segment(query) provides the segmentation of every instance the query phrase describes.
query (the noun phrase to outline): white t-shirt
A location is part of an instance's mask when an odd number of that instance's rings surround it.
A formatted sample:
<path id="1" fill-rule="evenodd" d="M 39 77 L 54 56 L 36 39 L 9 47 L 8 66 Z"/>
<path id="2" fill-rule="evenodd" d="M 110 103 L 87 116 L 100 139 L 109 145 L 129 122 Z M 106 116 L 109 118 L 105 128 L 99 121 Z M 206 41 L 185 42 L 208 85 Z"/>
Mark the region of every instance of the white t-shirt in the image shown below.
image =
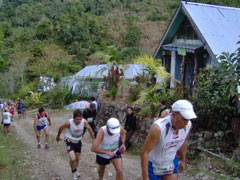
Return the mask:
<path id="1" fill-rule="evenodd" d="M 3 124 L 10 124 L 11 122 L 11 117 L 12 115 L 8 112 L 4 112 L 2 116 L 3 120 Z"/>

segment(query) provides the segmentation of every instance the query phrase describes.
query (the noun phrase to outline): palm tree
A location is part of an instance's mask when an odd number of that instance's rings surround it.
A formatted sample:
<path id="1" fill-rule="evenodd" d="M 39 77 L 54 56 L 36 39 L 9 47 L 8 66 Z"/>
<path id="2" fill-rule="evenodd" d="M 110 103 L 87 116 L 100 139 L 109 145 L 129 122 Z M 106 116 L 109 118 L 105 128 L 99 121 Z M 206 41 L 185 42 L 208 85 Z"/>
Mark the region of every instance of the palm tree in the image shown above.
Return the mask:
<path id="1" fill-rule="evenodd" d="M 139 56 L 134 60 L 135 65 L 136 64 L 141 64 L 145 66 L 147 71 L 148 71 L 149 75 L 151 78 L 155 77 L 160 80 L 163 85 L 165 85 L 167 81 L 170 77 L 170 75 L 166 70 L 160 63 L 161 61 L 157 59 L 154 59 L 152 56 L 144 54 Z"/>

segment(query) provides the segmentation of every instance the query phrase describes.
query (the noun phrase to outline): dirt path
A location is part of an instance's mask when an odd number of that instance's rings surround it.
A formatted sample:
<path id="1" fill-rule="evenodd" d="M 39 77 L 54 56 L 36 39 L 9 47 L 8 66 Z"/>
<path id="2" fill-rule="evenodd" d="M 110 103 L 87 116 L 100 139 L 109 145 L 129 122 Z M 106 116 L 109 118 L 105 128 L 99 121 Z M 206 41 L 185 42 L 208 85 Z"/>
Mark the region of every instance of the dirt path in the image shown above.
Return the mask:
<path id="1" fill-rule="evenodd" d="M 15 128 L 18 137 L 27 145 L 28 149 L 25 154 L 27 161 L 23 163 L 30 164 L 31 168 L 29 171 L 31 174 L 32 179 L 46 180 L 53 179 L 57 179 L 66 180 L 71 179 L 71 175 L 70 168 L 68 163 L 68 159 L 63 142 L 57 143 L 55 139 L 57 133 L 58 127 L 68 119 L 72 117 L 72 111 L 59 111 L 49 112 L 52 121 L 52 125 L 50 130 L 50 134 L 49 143 L 50 149 L 46 150 L 43 148 L 37 150 L 37 143 L 35 138 L 35 134 L 33 130 L 33 120 L 35 112 L 33 111 L 28 113 L 27 119 L 15 120 L 13 124 Z M 96 154 L 90 151 L 91 145 L 91 141 L 90 137 L 88 133 L 87 132 L 83 140 L 82 154 L 80 160 L 79 170 L 82 176 L 78 179 L 90 180 L 97 179 L 97 165 L 95 162 L 95 158 Z M 124 179 L 131 180 L 141 179 L 140 157 L 136 156 L 133 156 L 125 154 L 123 155 Z M 115 172 L 112 165 L 107 166 L 104 179 L 115 179 Z M 42 133 L 41 139 L 42 147 L 44 144 L 44 133 Z M 65 133 L 63 131 L 62 138 L 63 138 Z"/>

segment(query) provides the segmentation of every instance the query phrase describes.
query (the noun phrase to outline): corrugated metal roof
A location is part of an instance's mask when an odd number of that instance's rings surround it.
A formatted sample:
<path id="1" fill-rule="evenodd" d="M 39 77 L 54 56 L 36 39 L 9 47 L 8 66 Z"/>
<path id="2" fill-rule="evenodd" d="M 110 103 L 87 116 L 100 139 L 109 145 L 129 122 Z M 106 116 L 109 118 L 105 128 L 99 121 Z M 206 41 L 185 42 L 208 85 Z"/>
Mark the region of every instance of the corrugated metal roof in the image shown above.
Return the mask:
<path id="1" fill-rule="evenodd" d="M 84 78 L 103 78 L 104 75 L 107 75 L 108 71 L 107 70 L 108 67 L 107 64 L 102 64 L 98 65 L 93 65 L 87 66 L 77 73 L 76 72 L 75 77 Z M 127 79 L 135 79 L 133 78 L 139 74 L 142 74 L 144 70 L 145 69 L 143 65 L 137 64 L 129 64 L 125 66 L 127 67 L 122 67 L 122 68 L 124 72 L 124 77 Z M 103 69 L 105 68 L 105 70 L 104 71 L 100 71 L 103 70 Z"/>
<path id="2" fill-rule="evenodd" d="M 239 46 L 237 43 L 240 39 L 240 8 L 213 5 L 197 3 L 189 2 L 188 3 L 182 2 L 182 8 L 184 12 L 188 17 L 191 23 L 195 24 L 195 27 L 205 40 L 208 46 L 214 55 L 219 55 L 224 52 L 234 53 Z"/>

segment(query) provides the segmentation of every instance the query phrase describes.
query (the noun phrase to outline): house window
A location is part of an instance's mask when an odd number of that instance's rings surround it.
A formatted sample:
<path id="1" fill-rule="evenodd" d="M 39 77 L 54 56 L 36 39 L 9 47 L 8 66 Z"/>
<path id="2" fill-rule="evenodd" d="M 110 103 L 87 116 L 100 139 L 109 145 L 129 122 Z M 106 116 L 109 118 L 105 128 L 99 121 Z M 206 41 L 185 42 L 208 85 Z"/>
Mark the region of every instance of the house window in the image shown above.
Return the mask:
<path id="1" fill-rule="evenodd" d="M 197 40 L 198 39 L 197 35 L 194 30 L 191 24 L 187 18 L 186 17 L 179 29 L 176 35 L 177 39 L 193 40 Z"/>

